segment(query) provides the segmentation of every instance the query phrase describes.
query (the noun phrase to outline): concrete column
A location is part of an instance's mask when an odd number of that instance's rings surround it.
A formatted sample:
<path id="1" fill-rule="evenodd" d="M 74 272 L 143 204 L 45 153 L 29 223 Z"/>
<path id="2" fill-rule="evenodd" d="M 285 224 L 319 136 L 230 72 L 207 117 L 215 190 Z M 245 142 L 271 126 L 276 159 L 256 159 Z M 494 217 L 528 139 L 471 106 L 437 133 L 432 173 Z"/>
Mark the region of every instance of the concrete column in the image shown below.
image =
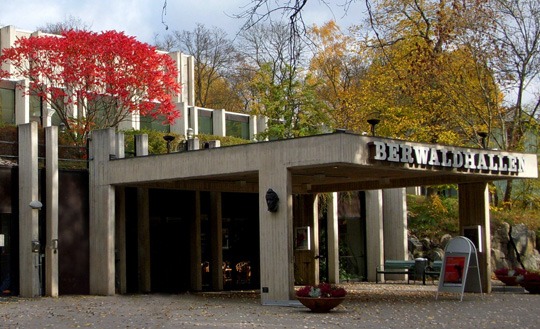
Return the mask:
<path id="1" fill-rule="evenodd" d="M 407 224 L 407 217 L 406 196 L 404 188 L 397 188 L 395 189 L 387 189 L 383 190 L 383 210 L 384 244 L 384 258 L 387 259 L 403 260 L 408 259 Z M 400 280 L 405 279 L 405 275 L 392 275 L 392 279 Z M 385 278 L 389 278 L 386 274 Z"/>
<path id="2" fill-rule="evenodd" d="M 45 127 L 46 153 L 46 208 L 46 238 L 45 261 L 46 266 L 45 271 L 45 291 L 47 296 L 54 297 L 58 296 L 58 240 L 58 161 L 58 127 Z"/>
<path id="3" fill-rule="evenodd" d="M 29 82 L 26 78 L 25 80 L 18 81 L 15 90 L 15 121 L 16 125 L 20 125 L 25 124 L 30 122 L 30 97 L 28 94 Z"/>
<path id="4" fill-rule="evenodd" d="M 17 39 L 16 30 L 15 26 L 8 25 L 0 28 L 0 50 L 3 49 L 12 47 Z M 14 65 L 7 61 L 3 61 L 5 62 L 0 63 L 1 69 L 10 73 L 14 73 Z"/>
<path id="5" fill-rule="evenodd" d="M 257 128 L 257 116 L 255 115 L 251 115 L 249 118 L 249 137 L 251 141 L 253 141 L 258 133 Z"/>
<path id="6" fill-rule="evenodd" d="M 195 191 L 194 217 L 191 223 L 190 228 L 190 274 L 191 290 L 196 291 L 202 291 L 202 271 L 201 267 L 202 259 L 201 230 L 201 197 L 199 191 Z"/>
<path id="7" fill-rule="evenodd" d="M 294 298 L 293 222 L 291 173 L 277 161 L 267 161 L 262 163 L 259 173 L 259 205 L 260 247 L 261 291 L 261 301 L 263 305 L 288 305 L 290 300 Z M 270 188 L 277 193 L 279 200 L 279 207 L 277 212 L 269 212 L 265 198 L 266 194 Z"/>
<path id="8" fill-rule="evenodd" d="M 266 132 L 268 119 L 266 116 L 257 116 L 257 134 L 260 134 Z M 264 140 L 268 140 L 267 138 Z"/>
<path id="9" fill-rule="evenodd" d="M 144 156 L 148 155 L 148 135 L 146 134 L 142 134 L 140 135 L 136 135 L 134 136 L 135 140 L 134 142 L 135 150 L 135 156 Z"/>
<path id="10" fill-rule="evenodd" d="M 175 103 L 176 110 L 180 112 L 180 118 L 176 119 L 175 123 L 170 126 L 170 131 L 171 133 L 175 133 L 183 136 L 187 136 L 187 130 L 189 127 L 189 114 L 187 104 L 186 102 Z"/>
<path id="11" fill-rule="evenodd" d="M 20 297 L 35 297 L 40 295 L 39 274 L 40 260 L 39 245 L 35 251 L 33 247 L 34 242 L 39 244 L 38 226 L 39 208 L 29 206 L 34 201 L 38 201 L 38 129 L 36 121 L 18 126 L 19 160 L 19 275 Z"/>
<path id="12" fill-rule="evenodd" d="M 198 127 L 198 111 L 197 107 L 192 106 L 194 107 L 189 107 L 189 127 L 193 129 L 193 133 L 195 136 L 199 134 Z"/>
<path id="13" fill-rule="evenodd" d="M 210 267 L 212 278 L 212 289 L 215 291 L 219 291 L 223 290 L 223 271 L 222 267 L 223 265 L 222 242 L 222 196 L 220 192 L 210 192 L 210 205 L 211 209 L 210 214 L 210 236 L 211 262 Z"/>
<path id="14" fill-rule="evenodd" d="M 338 220 L 338 192 L 334 192 L 329 194 L 327 214 L 327 225 L 328 247 L 328 277 L 329 283 L 339 284 L 339 243 Z"/>
<path id="15" fill-rule="evenodd" d="M 116 220 L 115 224 L 116 244 L 115 246 L 116 250 L 116 277 L 119 284 L 117 288 L 120 294 L 127 294 L 127 259 L 126 236 L 126 207 L 125 188 L 120 186 L 115 188 L 115 216 Z"/>
<path id="16" fill-rule="evenodd" d="M 382 191 L 380 190 L 365 191 L 366 199 L 366 241 L 367 273 L 367 280 L 372 282 L 376 281 L 376 267 L 384 262 L 383 222 L 382 199 Z"/>
<path id="17" fill-rule="evenodd" d="M 225 110 L 221 109 L 219 110 L 214 110 L 213 113 L 213 125 L 214 135 L 219 136 L 226 136 L 226 115 Z"/>
<path id="18" fill-rule="evenodd" d="M 114 253 L 115 241 L 115 195 L 114 188 L 108 184 L 108 175 L 107 164 L 110 158 L 114 153 L 116 148 L 115 144 L 116 140 L 113 127 L 108 129 L 97 130 L 92 132 L 92 139 L 90 143 L 89 166 L 90 175 L 89 190 L 89 199 L 90 221 L 89 227 L 90 245 L 90 294 L 97 295 L 114 295 L 115 291 L 115 285 L 114 281 L 115 275 Z"/>
<path id="19" fill-rule="evenodd" d="M 482 252 L 478 252 L 478 259 L 480 270 L 480 275 L 482 291 L 487 293 L 491 293 L 491 242 L 489 204 L 489 195 L 487 183 L 471 183 L 467 184 L 458 184 L 459 211 L 459 222 L 460 232 L 463 232 L 463 227 L 481 225 L 482 238 L 480 242 L 482 247 Z"/>
<path id="20" fill-rule="evenodd" d="M 137 188 L 137 209 L 138 219 L 137 223 L 138 241 L 138 258 L 139 280 L 138 284 L 140 293 L 147 293 L 151 292 L 151 267 L 150 232 L 149 207 L 149 190 L 145 188 Z"/>
<path id="21" fill-rule="evenodd" d="M 121 158 L 125 158 L 125 147 L 124 143 L 125 139 L 125 136 L 123 132 L 118 132 L 116 135 L 116 151 L 115 149 L 116 158 L 121 159 Z"/>

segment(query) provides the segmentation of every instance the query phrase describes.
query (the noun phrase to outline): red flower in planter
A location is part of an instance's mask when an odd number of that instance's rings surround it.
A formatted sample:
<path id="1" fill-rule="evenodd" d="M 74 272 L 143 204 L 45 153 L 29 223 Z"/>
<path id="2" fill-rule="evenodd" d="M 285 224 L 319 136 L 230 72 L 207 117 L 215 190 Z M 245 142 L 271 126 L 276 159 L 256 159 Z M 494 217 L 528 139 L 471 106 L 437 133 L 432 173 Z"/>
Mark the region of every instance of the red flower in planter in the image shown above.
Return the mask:
<path id="1" fill-rule="evenodd" d="M 315 286 L 308 285 L 303 287 L 296 291 L 296 296 L 301 297 L 310 297 L 314 298 L 325 297 L 325 298 L 332 297 L 345 297 L 347 293 L 344 288 L 335 286 L 328 283 L 321 283 Z"/>

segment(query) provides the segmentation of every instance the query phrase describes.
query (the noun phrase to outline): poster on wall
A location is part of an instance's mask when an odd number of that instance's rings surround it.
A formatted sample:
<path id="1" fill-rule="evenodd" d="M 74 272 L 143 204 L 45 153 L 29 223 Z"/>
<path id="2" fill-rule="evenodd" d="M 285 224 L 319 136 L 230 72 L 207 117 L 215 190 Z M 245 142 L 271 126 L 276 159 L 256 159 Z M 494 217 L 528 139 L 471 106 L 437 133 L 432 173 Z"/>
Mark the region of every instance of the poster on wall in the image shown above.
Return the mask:
<path id="1" fill-rule="evenodd" d="M 296 250 L 310 250 L 310 228 L 309 226 L 306 226 L 302 227 L 297 227 L 295 231 L 295 242 Z"/>

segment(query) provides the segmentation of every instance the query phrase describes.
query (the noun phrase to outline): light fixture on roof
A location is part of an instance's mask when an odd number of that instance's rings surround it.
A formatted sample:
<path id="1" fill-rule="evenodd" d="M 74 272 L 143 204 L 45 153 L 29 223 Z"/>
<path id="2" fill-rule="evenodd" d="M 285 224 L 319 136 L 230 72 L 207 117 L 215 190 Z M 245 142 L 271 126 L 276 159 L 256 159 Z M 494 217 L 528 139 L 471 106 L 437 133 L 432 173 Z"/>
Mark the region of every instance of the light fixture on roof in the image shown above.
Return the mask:
<path id="1" fill-rule="evenodd" d="M 372 118 L 367 120 L 367 121 L 371 126 L 371 132 L 372 136 L 375 136 L 375 127 L 379 122 L 380 124 L 380 119 L 376 118 Z"/>

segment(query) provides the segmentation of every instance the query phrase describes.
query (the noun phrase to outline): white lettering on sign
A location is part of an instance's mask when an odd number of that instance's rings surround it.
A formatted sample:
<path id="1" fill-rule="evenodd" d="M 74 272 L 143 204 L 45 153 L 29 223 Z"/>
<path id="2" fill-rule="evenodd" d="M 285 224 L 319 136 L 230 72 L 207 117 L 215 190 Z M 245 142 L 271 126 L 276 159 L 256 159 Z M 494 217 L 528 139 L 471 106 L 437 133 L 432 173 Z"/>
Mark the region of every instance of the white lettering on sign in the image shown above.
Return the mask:
<path id="1" fill-rule="evenodd" d="M 520 157 L 491 153 L 487 151 L 463 151 L 450 149 L 408 145 L 403 143 L 375 141 L 370 143 L 371 149 L 371 158 L 374 160 L 401 163 L 408 163 L 414 165 L 463 169 L 488 172 L 509 173 L 519 173 L 524 171 L 525 161 L 524 157 Z"/>

